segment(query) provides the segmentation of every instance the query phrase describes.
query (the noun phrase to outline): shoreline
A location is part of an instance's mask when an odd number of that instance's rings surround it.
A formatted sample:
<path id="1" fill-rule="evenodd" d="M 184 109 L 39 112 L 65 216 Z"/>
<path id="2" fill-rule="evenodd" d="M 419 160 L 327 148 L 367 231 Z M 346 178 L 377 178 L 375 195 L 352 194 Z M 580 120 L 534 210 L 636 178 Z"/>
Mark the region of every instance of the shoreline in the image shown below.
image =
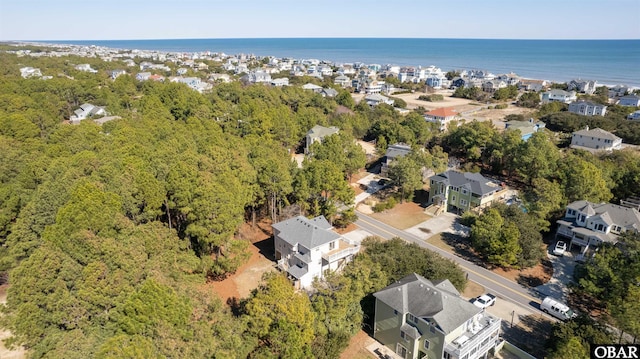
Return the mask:
<path id="1" fill-rule="evenodd" d="M 276 52 L 289 51 L 293 53 L 309 51 L 309 56 L 284 56 L 269 54 L 256 55 L 260 50 L 266 51 L 264 44 L 258 45 L 255 50 L 236 52 L 216 51 L 192 48 L 204 45 L 181 44 L 179 48 L 171 49 L 161 46 L 155 47 L 151 43 L 158 42 L 160 46 L 162 42 L 187 42 L 191 41 L 222 42 L 244 41 L 252 42 L 264 40 L 265 41 L 292 40 L 296 41 L 311 40 L 330 40 L 334 38 L 250 38 L 228 39 L 202 39 L 161 39 L 139 40 L 68 40 L 60 41 L 56 40 L 44 41 L 0 41 L 0 43 L 20 45 L 38 46 L 58 48 L 91 48 L 127 52 L 148 52 L 157 54 L 188 55 L 223 55 L 228 56 L 245 55 L 254 56 L 258 58 L 267 58 L 305 60 L 321 58 L 326 58 L 320 62 L 333 65 L 361 63 L 367 65 L 379 65 L 383 63 L 382 67 L 396 66 L 405 67 L 419 67 L 426 68 L 432 65 L 445 71 L 476 70 L 485 70 L 491 73 L 500 74 L 515 73 L 519 78 L 527 80 L 543 80 L 555 83 L 566 83 L 574 79 L 593 80 L 597 81 L 599 86 L 613 87 L 618 85 L 627 86 L 632 91 L 640 88 L 640 78 L 636 80 L 628 78 L 618 81 L 611 79 L 599 80 L 603 77 L 595 76 L 586 76 L 578 74 L 574 76 L 565 76 L 567 79 L 559 79 L 560 75 L 548 75 L 534 76 L 518 66 L 510 70 L 496 70 L 490 67 L 457 65 L 453 66 L 440 66 L 436 59 L 430 60 L 430 65 L 422 65 L 408 62 L 406 57 L 400 56 L 398 62 L 389 61 L 375 62 L 358 60 L 354 61 L 345 61 L 338 59 L 325 59 L 339 54 L 342 48 L 326 49 L 327 54 L 321 57 L 311 53 L 321 50 L 312 48 L 305 50 L 301 50 L 292 48 L 287 50 L 279 49 L 274 45 L 272 50 Z M 547 40 L 525 39 L 521 40 L 513 39 L 427 39 L 418 38 L 414 40 L 447 41 L 508 41 L 573 42 L 579 41 L 586 42 L 607 42 L 612 41 L 636 43 L 640 44 L 640 40 L 629 39 L 611 40 Z M 100 43 L 129 43 L 133 45 L 140 45 L 139 42 L 147 42 L 150 46 L 135 46 L 131 47 L 107 46 Z M 386 40 L 413 40 L 412 38 L 379 38 Z M 335 38 L 337 40 L 348 40 L 360 38 Z M 365 40 L 378 40 L 378 38 L 361 38 Z M 549 64 L 540 64 L 540 68 L 546 68 Z"/>

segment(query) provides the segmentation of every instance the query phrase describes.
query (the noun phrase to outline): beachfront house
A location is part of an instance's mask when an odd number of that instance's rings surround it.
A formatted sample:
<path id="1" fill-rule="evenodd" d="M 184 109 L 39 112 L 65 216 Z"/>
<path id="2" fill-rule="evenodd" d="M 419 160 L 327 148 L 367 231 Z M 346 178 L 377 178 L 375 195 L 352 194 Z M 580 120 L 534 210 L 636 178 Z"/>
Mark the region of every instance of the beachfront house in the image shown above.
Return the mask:
<path id="1" fill-rule="evenodd" d="M 556 238 L 568 239 L 569 245 L 569 250 L 577 250 L 583 254 L 605 242 L 614 244 L 618 242 L 618 236 L 626 231 L 633 231 L 638 232 L 640 228 L 640 213 L 637 209 L 609 203 L 593 203 L 583 200 L 570 203 L 567 207 L 564 218 L 557 221 L 558 227 L 556 234 Z"/>
<path id="2" fill-rule="evenodd" d="M 490 205 L 501 198 L 505 189 L 499 184 L 485 177 L 478 173 L 465 172 L 461 172 L 453 170 L 448 171 L 435 175 L 429 178 L 430 185 L 428 203 L 440 207 L 446 211 L 462 212 L 474 209 L 481 210 Z"/>
<path id="3" fill-rule="evenodd" d="M 284 221 L 273 224 L 275 258 L 279 269 L 287 273 L 297 289 L 310 289 L 315 278 L 322 278 L 327 270 L 338 271 L 351 261 L 360 248 L 359 244 L 350 242 L 334 231 L 330 223 L 322 216 L 311 219 L 302 216 L 298 216 Z"/>
<path id="4" fill-rule="evenodd" d="M 540 121 L 536 121 L 532 118 L 527 121 L 512 120 L 505 123 L 505 130 L 519 130 L 521 134 L 522 141 L 527 141 L 534 133 L 546 127 L 545 123 Z"/>
<path id="5" fill-rule="evenodd" d="M 316 125 L 306 133 L 306 139 L 305 154 L 310 154 L 310 148 L 312 144 L 317 142 L 321 143 L 324 138 L 331 135 L 338 133 L 339 129 L 336 127 L 325 127 L 320 125 Z"/>
<path id="6" fill-rule="evenodd" d="M 603 116 L 606 114 L 607 106 L 592 102 L 586 101 L 576 101 L 569 104 L 568 112 L 569 112 L 586 116 Z"/>
<path id="7" fill-rule="evenodd" d="M 577 131 L 572 134 L 571 144 L 571 148 L 583 149 L 591 152 L 600 151 L 607 151 L 618 150 L 622 148 L 622 139 L 619 137 L 607 131 L 598 128 L 590 130 L 588 126 L 585 129 Z"/>
<path id="8" fill-rule="evenodd" d="M 583 93 L 588 94 L 594 94 L 597 87 L 597 81 L 584 80 L 578 79 L 574 79 L 567 83 L 568 89 L 569 91 L 574 90 Z"/>
<path id="9" fill-rule="evenodd" d="M 622 106 L 639 107 L 640 107 L 640 96 L 634 95 L 627 95 L 629 96 L 624 96 L 620 98 L 618 104 Z"/>
<path id="10" fill-rule="evenodd" d="M 438 124 L 441 131 L 445 131 L 451 121 L 455 119 L 458 114 L 454 109 L 449 107 L 447 108 L 438 108 L 434 110 L 426 112 L 424 115 L 425 120 L 429 122 Z"/>
<path id="11" fill-rule="evenodd" d="M 571 91 L 571 92 L 558 89 L 552 89 L 541 94 L 541 103 L 558 102 L 566 103 L 568 104 L 572 102 L 577 100 L 577 96 L 575 91 Z"/>
<path id="12" fill-rule="evenodd" d="M 501 320 L 462 298 L 460 293 L 448 279 L 432 281 L 414 273 L 404 277 L 396 282 L 373 294 L 375 302 L 373 335 L 375 339 L 394 352 L 401 358 L 417 359 L 422 358 L 471 359 L 486 358 L 490 350 L 494 349 L 500 342 Z"/>
<path id="13" fill-rule="evenodd" d="M 640 110 L 638 110 L 628 115 L 627 118 L 629 120 L 635 121 L 636 120 L 640 120 Z"/>
<path id="14" fill-rule="evenodd" d="M 352 86 L 352 80 L 348 77 L 344 75 L 339 75 L 341 76 L 337 76 L 334 80 L 334 84 L 341 86 L 343 88 L 348 88 Z"/>

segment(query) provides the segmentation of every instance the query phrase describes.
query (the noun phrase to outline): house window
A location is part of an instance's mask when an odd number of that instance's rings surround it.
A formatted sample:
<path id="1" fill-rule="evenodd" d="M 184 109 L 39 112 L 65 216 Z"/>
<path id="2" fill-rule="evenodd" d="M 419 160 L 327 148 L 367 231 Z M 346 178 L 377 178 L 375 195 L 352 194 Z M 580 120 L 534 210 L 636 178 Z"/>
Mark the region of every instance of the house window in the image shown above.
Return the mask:
<path id="1" fill-rule="evenodd" d="M 333 241 L 329 243 L 329 249 L 331 250 L 335 249 L 336 245 L 335 246 L 335 241 Z"/>
<path id="2" fill-rule="evenodd" d="M 462 189 L 462 193 L 463 195 L 467 195 L 468 193 L 468 191 L 466 189 Z"/>
<path id="3" fill-rule="evenodd" d="M 602 224 L 597 224 L 595 227 L 596 230 L 599 231 L 604 232 L 604 225 Z"/>
<path id="4" fill-rule="evenodd" d="M 585 222 L 586 217 L 584 216 L 586 215 L 580 214 L 578 218 L 578 221 L 581 222 Z"/>
<path id="5" fill-rule="evenodd" d="M 433 324 L 433 322 L 429 328 L 429 331 L 433 334 L 435 334 L 436 330 L 435 332 L 435 326 Z"/>
<path id="6" fill-rule="evenodd" d="M 456 195 L 452 196 L 452 201 L 455 202 L 456 200 L 456 196 L 454 196 Z"/>
<path id="7" fill-rule="evenodd" d="M 460 203 L 462 206 L 466 206 L 468 203 L 466 200 L 462 199 L 461 198 Z"/>
<path id="8" fill-rule="evenodd" d="M 571 209 L 568 210 L 568 215 L 574 215 L 576 214 L 575 210 Z"/>
<path id="9" fill-rule="evenodd" d="M 413 323 L 417 323 L 417 318 L 411 314 L 409 312 L 407 315 L 407 322 Z"/>
<path id="10" fill-rule="evenodd" d="M 429 349 L 430 345 L 430 342 L 427 340 L 425 340 L 424 343 L 424 347 L 425 349 Z"/>
<path id="11" fill-rule="evenodd" d="M 394 315 L 398 315 L 398 311 L 396 310 L 394 310 Z"/>
<path id="12" fill-rule="evenodd" d="M 401 335 L 400 335 L 403 340 L 405 341 L 409 341 L 409 337 L 407 333 L 403 331 L 401 331 Z"/>

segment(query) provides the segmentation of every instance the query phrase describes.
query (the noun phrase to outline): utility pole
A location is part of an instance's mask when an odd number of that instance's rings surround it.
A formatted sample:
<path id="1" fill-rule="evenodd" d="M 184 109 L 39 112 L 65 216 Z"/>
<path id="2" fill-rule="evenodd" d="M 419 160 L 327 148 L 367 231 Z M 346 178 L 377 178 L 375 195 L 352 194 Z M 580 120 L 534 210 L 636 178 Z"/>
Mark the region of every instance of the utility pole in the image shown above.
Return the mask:
<path id="1" fill-rule="evenodd" d="M 511 313 L 511 321 L 510 328 L 514 327 L 513 326 L 514 317 L 515 313 L 515 311 L 514 309 Z"/>

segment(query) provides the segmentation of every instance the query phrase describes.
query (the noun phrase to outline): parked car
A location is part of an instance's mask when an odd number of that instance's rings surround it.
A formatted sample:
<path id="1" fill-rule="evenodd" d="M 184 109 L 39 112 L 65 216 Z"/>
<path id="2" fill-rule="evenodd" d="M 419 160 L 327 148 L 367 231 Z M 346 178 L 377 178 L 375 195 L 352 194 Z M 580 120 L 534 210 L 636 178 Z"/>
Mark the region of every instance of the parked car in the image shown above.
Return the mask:
<path id="1" fill-rule="evenodd" d="M 484 294 L 480 296 L 474 299 L 473 299 L 472 303 L 476 306 L 483 309 L 494 305 L 496 300 L 495 296 L 491 294 Z"/>
<path id="2" fill-rule="evenodd" d="M 563 256 L 567 248 L 567 246 L 566 242 L 562 241 L 558 241 L 555 246 L 553 250 L 553 254 L 559 256 Z"/>
<path id="3" fill-rule="evenodd" d="M 540 305 L 540 309 L 544 312 L 549 314 L 563 321 L 565 321 L 576 317 L 577 313 L 572 310 L 565 304 L 551 297 L 545 297 Z"/>

